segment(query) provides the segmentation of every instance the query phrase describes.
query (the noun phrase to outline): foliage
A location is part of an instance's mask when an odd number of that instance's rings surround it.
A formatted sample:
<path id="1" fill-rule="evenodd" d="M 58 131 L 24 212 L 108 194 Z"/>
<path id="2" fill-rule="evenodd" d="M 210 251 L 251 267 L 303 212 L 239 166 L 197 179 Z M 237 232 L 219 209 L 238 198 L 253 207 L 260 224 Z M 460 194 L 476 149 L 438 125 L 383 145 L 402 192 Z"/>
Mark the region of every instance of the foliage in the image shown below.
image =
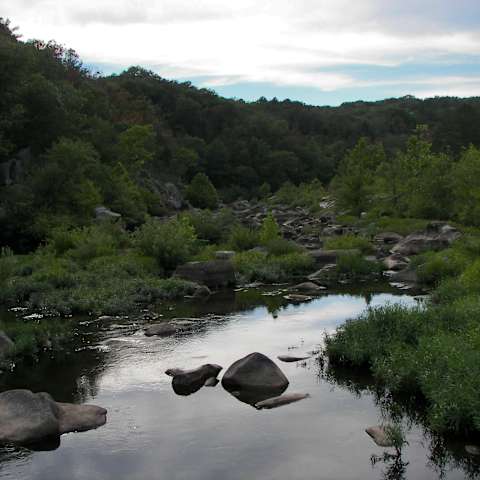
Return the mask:
<path id="1" fill-rule="evenodd" d="M 242 251 L 251 249 L 259 245 L 259 236 L 258 232 L 250 228 L 245 227 L 240 225 L 236 225 L 231 231 L 228 238 L 228 244 L 230 248 L 236 251 Z"/>
<path id="2" fill-rule="evenodd" d="M 259 239 L 260 243 L 264 245 L 273 240 L 280 238 L 280 229 L 272 213 L 270 211 L 262 223 L 259 234 Z"/>
<path id="3" fill-rule="evenodd" d="M 213 209 L 217 207 L 219 200 L 217 192 L 215 188 L 207 176 L 202 173 L 197 173 L 188 186 L 185 193 L 188 201 L 195 207 Z"/>
<path id="4" fill-rule="evenodd" d="M 153 219 L 148 220 L 135 234 L 135 243 L 138 249 L 144 254 L 152 257 L 156 259 L 159 266 L 167 270 L 172 270 L 178 265 L 186 262 L 195 250 L 197 238 L 193 227 L 185 216 L 178 219 L 174 219 L 164 222 Z"/>
<path id="5" fill-rule="evenodd" d="M 361 236 L 351 235 L 343 235 L 341 236 L 328 238 L 324 243 L 324 248 L 330 250 L 342 250 L 349 249 L 358 250 L 365 254 L 371 253 L 373 249 L 371 242 L 366 238 Z"/>
<path id="6" fill-rule="evenodd" d="M 197 237 L 201 240 L 207 241 L 211 243 L 218 243 L 222 241 L 226 241 L 229 233 L 232 229 L 232 226 L 236 224 L 236 220 L 231 210 L 224 208 L 219 211 L 214 213 L 209 210 L 192 211 L 184 214 L 190 224 L 194 227 Z"/>
<path id="7" fill-rule="evenodd" d="M 305 207 L 314 212 L 319 210 L 319 204 L 326 195 L 326 191 L 321 183 L 317 178 L 309 183 L 302 183 L 297 186 L 290 182 L 285 182 L 275 194 L 272 200 L 276 203 L 285 204 L 294 207 Z"/>
<path id="8" fill-rule="evenodd" d="M 350 280 L 361 277 L 374 275 L 380 273 L 382 269 L 379 263 L 365 259 L 362 254 L 354 253 L 345 253 L 339 255 L 337 262 L 336 270 L 338 274 L 348 276 Z"/>

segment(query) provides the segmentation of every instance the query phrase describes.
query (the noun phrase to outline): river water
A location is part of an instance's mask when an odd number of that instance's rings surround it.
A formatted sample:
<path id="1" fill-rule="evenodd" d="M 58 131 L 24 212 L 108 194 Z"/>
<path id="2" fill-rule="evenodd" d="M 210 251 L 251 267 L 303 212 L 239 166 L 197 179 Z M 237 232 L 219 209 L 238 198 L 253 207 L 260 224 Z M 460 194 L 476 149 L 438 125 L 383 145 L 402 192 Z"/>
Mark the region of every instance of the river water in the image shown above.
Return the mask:
<path id="1" fill-rule="evenodd" d="M 77 319 L 77 336 L 70 353 L 59 359 L 44 359 L 37 365 L 20 367 L 2 379 L 1 389 L 26 387 L 34 391 L 48 391 L 56 400 L 96 404 L 108 409 L 107 424 L 97 430 L 64 435 L 58 448 L 48 451 L 31 451 L 23 448 L 3 447 L 0 453 L 0 477 L 9 479 L 70 480 L 103 480 L 112 479 L 211 480 L 416 479 L 453 479 L 476 478 L 477 465 L 463 454 L 462 447 L 430 436 L 420 425 L 416 414 L 403 416 L 408 444 L 398 459 L 383 458 L 384 449 L 377 447 L 364 431 L 367 426 L 379 424 L 396 407 L 376 394 L 370 383 L 349 373 L 325 374 L 317 357 L 298 363 L 282 363 L 275 358 L 282 354 L 298 355 L 317 350 L 322 343 L 324 332 L 331 332 L 348 318 L 355 317 L 367 307 L 399 302 L 413 306 L 417 300 L 401 293 L 330 293 L 312 301 L 296 305 L 289 304 L 274 292 L 260 292 L 250 290 L 216 297 L 203 304 L 184 303 L 163 307 L 164 317 L 193 316 L 199 318 L 197 328 L 187 334 L 171 338 L 144 337 L 141 324 L 128 319 L 95 322 L 90 319 Z M 227 368 L 234 361 L 256 350 L 276 361 L 291 382 L 287 392 L 309 393 L 311 398 L 273 410 L 256 410 L 225 391 L 220 384 L 213 388 L 204 387 L 190 396 L 177 396 L 171 388 L 171 378 L 163 373 L 170 367 L 192 368 L 205 363 L 215 363 Z"/>

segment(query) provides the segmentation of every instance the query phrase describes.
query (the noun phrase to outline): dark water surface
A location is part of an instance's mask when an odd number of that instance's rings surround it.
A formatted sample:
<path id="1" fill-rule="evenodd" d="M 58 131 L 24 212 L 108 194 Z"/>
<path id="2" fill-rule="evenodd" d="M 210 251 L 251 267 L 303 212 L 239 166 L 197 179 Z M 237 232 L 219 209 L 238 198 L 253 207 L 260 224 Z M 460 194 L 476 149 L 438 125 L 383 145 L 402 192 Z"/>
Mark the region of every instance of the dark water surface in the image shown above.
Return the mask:
<path id="1" fill-rule="evenodd" d="M 368 295 L 330 294 L 301 305 L 286 305 L 276 297 L 244 293 L 195 306 L 182 305 L 170 310 L 165 316 L 196 316 L 217 315 L 200 321 L 196 331 L 174 338 L 145 338 L 140 326 L 127 319 L 108 323 L 84 322 L 80 325 L 75 351 L 61 360 L 43 361 L 37 366 L 18 369 L 3 382 L 2 389 L 22 387 L 50 392 L 56 400 L 93 403 L 108 408 L 107 425 L 94 431 L 64 435 L 57 450 L 40 452 L 4 447 L 0 452 L 0 477 L 10 479 L 71 480 L 136 479 L 255 480 L 370 479 L 454 479 L 475 478 L 475 463 L 429 437 L 419 425 L 405 420 L 408 444 L 397 461 L 385 459 L 373 465 L 370 456 L 384 454 L 363 431 L 366 427 L 380 423 L 385 412 L 374 393 L 360 384 L 322 375 L 319 360 L 311 359 L 304 364 L 278 362 L 275 357 L 284 354 L 299 355 L 321 346 L 324 331 L 332 332 L 336 326 L 365 310 L 368 301 L 371 306 L 396 302 L 415 304 L 412 296 L 388 293 Z M 171 387 L 171 379 L 162 372 L 171 367 L 193 368 L 204 363 L 218 363 L 226 369 L 234 360 L 257 350 L 273 358 L 291 381 L 287 392 L 311 393 L 311 398 L 278 409 L 259 411 L 239 401 L 218 385 L 214 388 L 203 388 L 191 396 L 176 396 Z"/>

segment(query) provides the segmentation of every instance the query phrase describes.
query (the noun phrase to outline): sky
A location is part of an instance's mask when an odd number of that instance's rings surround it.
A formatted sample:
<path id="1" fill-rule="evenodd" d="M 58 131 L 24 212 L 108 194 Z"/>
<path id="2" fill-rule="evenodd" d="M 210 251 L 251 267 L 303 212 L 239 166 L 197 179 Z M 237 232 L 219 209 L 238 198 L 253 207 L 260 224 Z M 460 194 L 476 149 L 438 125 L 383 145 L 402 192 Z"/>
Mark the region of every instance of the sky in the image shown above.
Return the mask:
<path id="1" fill-rule="evenodd" d="M 152 70 L 165 78 L 191 82 L 197 86 L 213 89 L 221 95 L 252 101 L 260 97 L 297 100 L 313 105 L 338 105 L 344 102 L 363 100 L 367 101 L 410 95 L 422 98 L 437 96 L 480 96 L 480 0 L 175 0 L 0 0 L 0 16 L 10 19 L 25 39 L 55 40 L 77 51 L 85 64 L 105 74 L 118 73 L 129 66 L 136 65 Z"/>

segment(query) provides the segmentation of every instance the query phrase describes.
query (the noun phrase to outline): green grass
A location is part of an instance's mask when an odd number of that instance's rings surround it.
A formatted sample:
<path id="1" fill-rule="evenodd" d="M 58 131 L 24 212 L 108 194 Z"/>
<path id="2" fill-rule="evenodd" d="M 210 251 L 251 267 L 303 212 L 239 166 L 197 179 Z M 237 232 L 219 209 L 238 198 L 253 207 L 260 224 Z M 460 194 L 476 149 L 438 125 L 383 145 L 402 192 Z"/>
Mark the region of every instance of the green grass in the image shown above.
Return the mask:
<path id="1" fill-rule="evenodd" d="M 358 250 L 364 254 L 373 253 L 373 248 L 372 244 L 369 239 L 361 236 L 351 235 L 342 235 L 344 236 L 332 237 L 325 240 L 324 244 L 324 248 L 328 250 Z"/>

